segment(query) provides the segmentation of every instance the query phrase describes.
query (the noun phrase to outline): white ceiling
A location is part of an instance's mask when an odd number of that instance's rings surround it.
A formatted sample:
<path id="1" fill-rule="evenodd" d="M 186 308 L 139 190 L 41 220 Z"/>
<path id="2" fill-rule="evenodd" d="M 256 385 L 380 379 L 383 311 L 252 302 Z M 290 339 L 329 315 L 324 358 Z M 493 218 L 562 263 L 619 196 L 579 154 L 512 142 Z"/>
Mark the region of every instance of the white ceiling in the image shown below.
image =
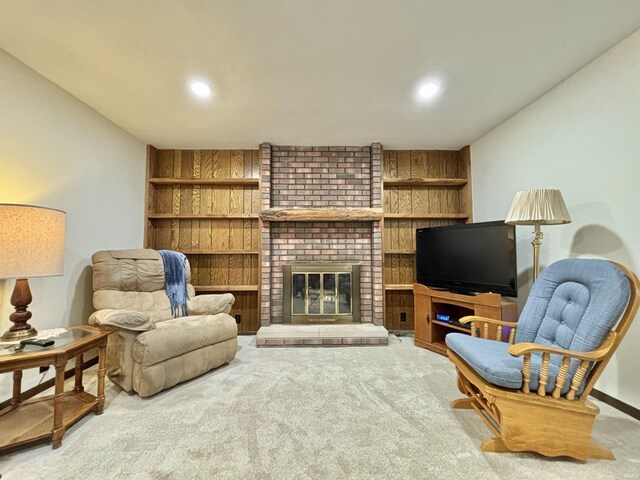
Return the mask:
<path id="1" fill-rule="evenodd" d="M 285 144 L 366 144 L 378 140 L 388 148 L 459 148 L 475 140 L 640 27 L 640 0 L 442 0 L 436 1 L 270 0 L 0 0 L 0 46 L 141 140 L 162 148 L 253 148 L 263 141 Z M 442 96 L 427 104 L 417 104 L 413 95 L 419 81 L 432 78 L 443 84 Z M 187 90 L 188 80 L 198 77 L 209 80 L 215 88 L 214 98 L 205 102 L 194 99 Z"/>

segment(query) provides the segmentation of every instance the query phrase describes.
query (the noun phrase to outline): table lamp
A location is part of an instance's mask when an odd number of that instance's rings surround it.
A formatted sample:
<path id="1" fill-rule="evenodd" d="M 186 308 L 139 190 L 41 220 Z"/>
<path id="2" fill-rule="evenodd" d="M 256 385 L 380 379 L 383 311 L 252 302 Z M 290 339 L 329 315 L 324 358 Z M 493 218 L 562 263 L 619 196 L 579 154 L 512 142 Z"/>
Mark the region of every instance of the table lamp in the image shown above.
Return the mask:
<path id="1" fill-rule="evenodd" d="M 0 204 L 0 279 L 17 279 L 10 301 L 16 310 L 9 316 L 14 325 L 1 337 L 1 341 L 17 341 L 35 336 L 37 332 L 28 322 L 33 314 L 27 308 L 32 298 L 27 278 L 62 275 L 65 231 L 65 212 L 53 209 L 28 205 Z"/>
<path id="2" fill-rule="evenodd" d="M 514 198 L 506 219 L 504 223 L 516 225 L 535 225 L 535 235 L 532 242 L 533 248 L 533 281 L 535 282 L 538 276 L 539 270 L 539 249 L 543 235 L 540 229 L 541 225 L 565 224 L 571 222 L 570 216 L 560 191 L 556 189 L 540 188 L 527 190 L 517 192 Z"/>

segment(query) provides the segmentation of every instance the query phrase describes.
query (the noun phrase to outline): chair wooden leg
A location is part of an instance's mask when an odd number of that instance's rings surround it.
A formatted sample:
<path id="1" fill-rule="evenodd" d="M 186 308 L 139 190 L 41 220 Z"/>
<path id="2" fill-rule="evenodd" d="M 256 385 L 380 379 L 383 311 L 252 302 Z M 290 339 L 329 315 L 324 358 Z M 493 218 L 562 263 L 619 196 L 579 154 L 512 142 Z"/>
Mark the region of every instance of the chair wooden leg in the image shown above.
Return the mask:
<path id="1" fill-rule="evenodd" d="M 461 373 L 457 369 L 457 386 L 460 392 L 464 394 L 466 394 L 467 393 L 465 388 L 464 387 L 464 383 L 463 378 Z"/>
<path id="2" fill-rule="evenodd" d="M 590 448 L 589 457 L 591 458 L 609 460 L 615 460 L 615 456 L 613 454 L 610 450 L 594 441 L 593 440 Z"/>
<path id="3" fill-rule="evenodd" d="M 481 450 L 485 452 L 502 453 L 511 452 L 511 450 L 507 448 L 502 439 L 496 437 L 492 437 L 484 440 L 481 444 Z"/>
<path id="4" fill-rule="evenodd" d="M 473 409 L 472 405 L 474 400 L 472 397 L 465 397 L 467 398 L 462 398 L 454 400 L 451 404 L 452 409 Z"/>

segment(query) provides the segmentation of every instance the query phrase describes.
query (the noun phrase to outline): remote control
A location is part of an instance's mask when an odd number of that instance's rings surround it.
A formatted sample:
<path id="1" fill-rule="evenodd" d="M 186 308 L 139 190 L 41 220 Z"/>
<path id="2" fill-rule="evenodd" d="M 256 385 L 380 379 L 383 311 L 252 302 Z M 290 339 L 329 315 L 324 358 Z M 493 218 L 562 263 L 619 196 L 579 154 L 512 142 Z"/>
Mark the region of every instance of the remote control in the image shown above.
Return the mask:
<path id="1" fill-rule="evenodd" d="M 41 347 L 48 347 L 54 345 L 54 340 L 49 339 L 37 340 L 31 339 L 28 339 L 20 341 L 20 345 L 23 347 L 27 345 L 33 345 Z"/>

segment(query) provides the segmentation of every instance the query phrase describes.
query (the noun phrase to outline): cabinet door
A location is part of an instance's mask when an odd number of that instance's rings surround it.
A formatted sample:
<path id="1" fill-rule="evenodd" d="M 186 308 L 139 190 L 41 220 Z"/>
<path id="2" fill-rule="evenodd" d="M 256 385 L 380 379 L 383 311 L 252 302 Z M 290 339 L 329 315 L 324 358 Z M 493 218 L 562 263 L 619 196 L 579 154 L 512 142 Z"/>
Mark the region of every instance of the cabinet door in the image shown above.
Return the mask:
<path id="1" fill-rule="evenodd" d="M 431 297 L 419 294 L 414 294 L 414 314 L 415 334 L 415 338 L 422 341 L 432 343 L 432 326 L 431 322 L 432 306 Z"/>

